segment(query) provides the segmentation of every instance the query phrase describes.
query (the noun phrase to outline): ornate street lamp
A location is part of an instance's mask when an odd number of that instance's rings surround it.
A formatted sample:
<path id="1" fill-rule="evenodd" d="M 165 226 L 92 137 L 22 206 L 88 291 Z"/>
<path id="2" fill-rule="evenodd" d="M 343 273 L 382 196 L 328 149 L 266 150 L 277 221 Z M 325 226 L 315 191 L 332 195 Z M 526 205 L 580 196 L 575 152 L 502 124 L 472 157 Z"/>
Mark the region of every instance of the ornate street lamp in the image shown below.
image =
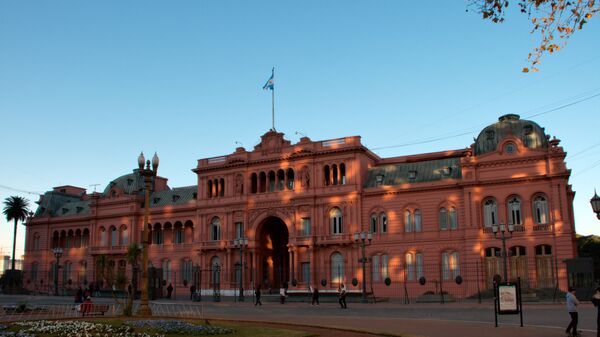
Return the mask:
<path id="1" fill-rule="evenodd" d="M 372 238 L 372 232 L 359 231 L 354 233 L 354 239 L 355 243 L 359 243 L 361 246 L 361 253 L 362 251 L 361 259 L 358 261 L 362 263 L 362 292 L 361 303 L 367 303 L 366 286 L 366 265 L 367 259 L 365 249 L 366 246 L 371 244 Z"/>
<path id="2" fill-rule="evenodd" d="M 151 309 L 148 303 L 148 290 L 149 286 L 148 277 L 148 247 L 149 241 L 148 232 L 148 228 L 150 200 L 150 192 L 152 185 L 153 178 L 156 177 L 159 164 L 159 159 L 156 153 L 154 155 L 152 159 L 152 164 L 149 159 L 146 161 L 142 151 L 138 158 L 139 174 L 144 177 L 145 189 L 144 214 L 142 237 L 142 276 L 141 293 L 139 315 L 144 316 L 148 316 L 152 315 Z M 144 168 L 144 164 L 146 164 L 146 168 Z"/>
<path id="3" fill-rule="evenodd" d="M 243 273 L 244 268 L 243 267 L 243 252 L 244 248 L 248 246 L 248 240 L 249 239 L 245 238 L 234 239 L 234 246 L 240 250 L 240 272 L 239 293 L 238 300 L 243 303 L 244 299 L 243 280 L 244 280 Z"/>
<path id="4" fill-rule="evenodd" d="M 596 214 L 598 219 L 600 219 L 600 199 L 595 190 L 595 193 L 593 197 L 591 198 L 590 202 L 593 210 Z"/>
<path id="5" fill-rule="evenodd" d="M 504 223 L 499 225 L 492 225 L 492 229 L 495 238 L 502 241 L 502 252 L 503 262 L 504 282 L 508 282 L 507 261 L 507 256 L 508 256 L 506 248 L 506 240 L 512 238 L 514 230 L 514 225 L 509 223 L 507 227 Z M 500 237 L 497 236 L 500 231 Z M 508 236 L 504 235 L 508 232 Z"/>
<path id="6" fill-rule="evenodd" d="M 55 296 L 59 296 L 59 284 L 58 280 L 59 272 L 58 274 L 59 266 L 59 261 L 63 253 L 63 249 L 60 247 L 55 247 L 52 251 L 56 259 L 56 264 L 54 270 L 54 278 L 55 292 Z"/>

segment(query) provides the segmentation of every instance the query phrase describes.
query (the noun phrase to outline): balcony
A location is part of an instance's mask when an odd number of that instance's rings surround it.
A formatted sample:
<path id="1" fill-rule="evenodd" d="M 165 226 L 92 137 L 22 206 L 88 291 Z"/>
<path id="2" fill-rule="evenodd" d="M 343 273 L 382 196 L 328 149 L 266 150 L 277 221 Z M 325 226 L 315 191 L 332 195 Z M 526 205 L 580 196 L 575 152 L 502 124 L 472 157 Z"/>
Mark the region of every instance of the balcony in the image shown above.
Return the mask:
<path id="1" fill-rule="evenodd" d="M 343 234 L 336 234 L 322 235 L 316 236 L 316 242 L 323 245 L 326 244 L 349 244 L 353 242 L 352 236 L 353 235 L 345 233 L 341 233 Z"/>
<path id="2" fill-rule="evenodd" d="M 550 232 L 552 231 L 552 227 L 551 224 L 537 224 L 533 226 L 533 231 L 540 232 Z"/>

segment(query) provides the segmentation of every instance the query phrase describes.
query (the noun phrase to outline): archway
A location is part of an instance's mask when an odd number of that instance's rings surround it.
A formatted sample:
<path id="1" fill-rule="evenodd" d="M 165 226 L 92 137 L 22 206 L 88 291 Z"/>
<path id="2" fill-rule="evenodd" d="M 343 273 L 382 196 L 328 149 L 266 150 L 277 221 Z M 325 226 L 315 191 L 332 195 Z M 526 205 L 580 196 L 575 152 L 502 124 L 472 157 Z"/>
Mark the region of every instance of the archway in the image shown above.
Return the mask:
<path id="1" fill-rule="evenodd" d="M 257 277 L 256 282 L 262 285 L 263 289 L 277 289 L 283 286 L 289 279 L 289 268 L 290 264 L 288 251 L 289 233 L 286 225 L 283 220 L 277 217 L 268 217 L 262 223 L 257 230 L 258 247 L 257 252 Z"/>

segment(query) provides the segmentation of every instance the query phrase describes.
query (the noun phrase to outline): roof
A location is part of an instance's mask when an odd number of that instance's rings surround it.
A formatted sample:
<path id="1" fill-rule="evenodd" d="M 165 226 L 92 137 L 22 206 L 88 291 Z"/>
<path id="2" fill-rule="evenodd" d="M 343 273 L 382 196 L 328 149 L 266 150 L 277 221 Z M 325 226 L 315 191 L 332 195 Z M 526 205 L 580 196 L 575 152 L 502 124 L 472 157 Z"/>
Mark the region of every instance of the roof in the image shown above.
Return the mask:
<path id="1" fill-rule="evenodd" d="M 40 199 L 37 203 L 39 204 L 34 216 L 45 216 L 43 215 L 58 216 L 63 215 L 63 211 L 64 207 L 68 210 L 65 214 L 84 214 L 89 213 L 89 201 L 82 201 L 80 196 L 71 195 L 59 192 L 49 191 L 40 197 Z M 76 208 L 78 207 L 82 207 L 82 209 Z"/>
<path id="2" fill-rule="evenodd" d="M 121 176 L 113 180 L 108 184 L 104 190 L 103 194 L 108 195 L 110 191 L 114 186 L 124 191 L 125 194 L 137 194 L 144 190 L 144 178 L 140 174 L 138 169 L 134 169 L 132 173 Z"/>
<path id="3" fill-rule="evenodd" d="M 369 169 L 367 175 L 364 187 L 367 188 L 385 185 L 398 185 L 406 183 L 416 183 L 433 181 L 437 181 L 445 179 L 461 179 L 460 159 L 459 157 L 406 163 L 377 166 Z M 380 184 L 377 180 L 379 175 L 383 176 Z"/>
<path id="4" fill-rule="evenodd" d="M 158 207 L 172 205 L 180 205 L 188 203 L 194 201 L 197 197 L 197 184 L 192 186 L 182 187 L 166 190 L 154 192 L 150 197 L 150 207 Z"/>
<path id="5" fill-rule="evenodd" d="M 522 120 L 519 115 L 513 114 L 508 114 L 500 117 L 499 121 L 483 129 L 480 133 L 475 141 L 475 148 L 474 155 L 479 155 L 496 151 L 498 144 L 507 136 L 511 135 L 520 139 L 527 148 L 536 149 L 548 148 L 548 141 L 543 128 L 536 123 L 528 120 Z"/>

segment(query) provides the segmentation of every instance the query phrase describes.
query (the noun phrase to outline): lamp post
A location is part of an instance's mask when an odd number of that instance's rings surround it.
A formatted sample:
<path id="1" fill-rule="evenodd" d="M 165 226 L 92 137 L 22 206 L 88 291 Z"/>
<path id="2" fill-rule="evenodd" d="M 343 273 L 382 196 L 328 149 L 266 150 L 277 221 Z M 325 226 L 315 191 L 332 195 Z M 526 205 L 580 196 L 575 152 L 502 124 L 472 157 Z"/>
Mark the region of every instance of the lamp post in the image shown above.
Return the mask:
<path id="1" fill-rule="evenodd" d="M 238 299 L 241 303 L 242 302 L 244 301 L 243 284 L 243 252 L 244 248 L 248 246 L 248 240 L 249 239 L 245 238 L 234 239 L 234 246 L 240 250 L 240 273 L 239 294 Z"/>
<path id="2" fill-rule="evenodd" d="M 54 278 L 55 292 L 55 296 L 59 296 L 59 284 L 58 280 L 59 272 L 58 274 L 59 266 L 59 261 L 63 253 L 63 249 L 60 247 L 56 247 L 52 250 L 56 260 L 56 264 L 54 270 Z"/>
<path id="3" fill-rule="evenodd" d="M 593 197 L 591 198 L 590 202 L 593 210 L 596 214 L 598 219 L 600 219 L 600 199 L 595 190 L 595 193 Z"/>
<path id="4" fill-rule="evenodd" d="M 365 248 L 366 246 L 371 244 L 372 238 L 372 232 L 359 231 L 354 233 L 354 239 L 355 243 L 360 243 L 361 247 L 361 259 L 358 261 L 362 263 L 362 292 L 361 303 L 367 303 L 366 290 L 366 264 L 367 260 Z"/>
<path id="5" fill-rule="evenodd" d="M 509 223 L 507 227 L 504 223 L 499 225 L 492 225 L 492 229 L 495 238 L 502 241 L 502 250 L 503 264 L 504 282 L 508 282 L 507 259 L 506 240 L 512 238 L 514 230 L 514 225 Z M 500 237 L 498 237 L 498 233 L 500 233 Z M 508 233 L 508 236 L 505 235 Z"/>
<path id="6" fill-rule="evenodd" d="M 141 240 L 142 244 L 142 277 L 140 305 L 139 314 L 142 316 L 148 316 L 153 315 L 148 304 L 148 288 L 149 284 L 148 279 L 148 246 L 149 242 L 148 233 L 149 209 L 150 197 L 150 192 L 153 180 L 156 177 L 159 164 L 159 159 L 156 153 L 154 155 L 152 159 L 152 164 L 149 159 L 146 161 L 142 152 L 138 158 L 139 174 L 144 177 L 145 188 L 144 215 L 143 227 Z M 147 166 L 144 168 L 144 163 Z"/>

